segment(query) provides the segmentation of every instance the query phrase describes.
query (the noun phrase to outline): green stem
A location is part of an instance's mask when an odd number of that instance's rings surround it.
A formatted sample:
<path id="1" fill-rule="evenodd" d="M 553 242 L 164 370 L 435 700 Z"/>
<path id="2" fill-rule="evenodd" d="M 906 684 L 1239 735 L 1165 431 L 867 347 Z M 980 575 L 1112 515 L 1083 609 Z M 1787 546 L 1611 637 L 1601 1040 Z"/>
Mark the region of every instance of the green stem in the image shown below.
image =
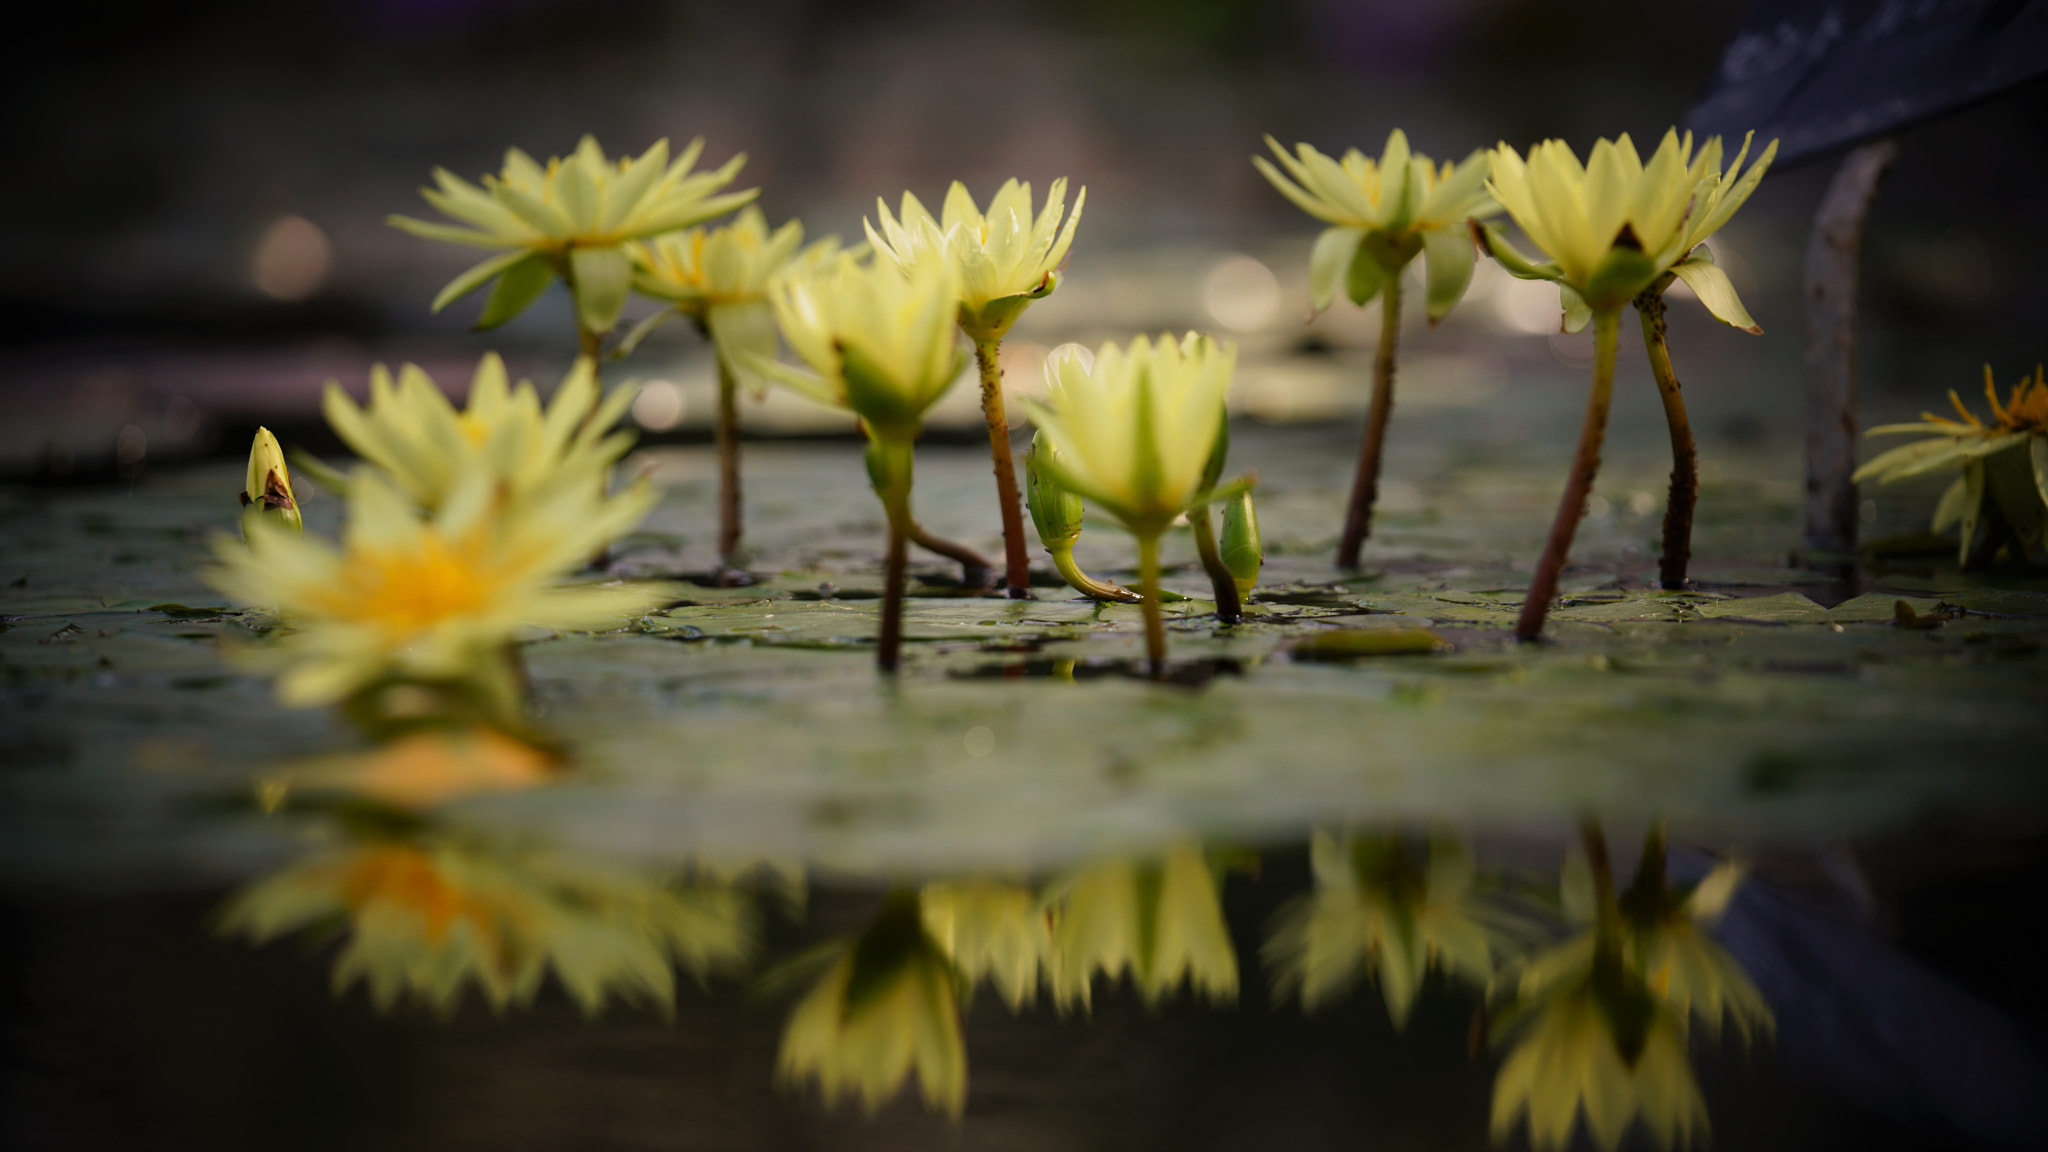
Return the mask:
<path id="1" fill-rule="evenodd" d="M 999 359 L 1000 338 L 975 338 L 974 345 L 982 392 L 982 406 L 989 433 L 1005 549 L 1005 580 L 1007 595 L 1013 599 L 1030 599 L 1028 555 L 1023 529 L 1021 499 L 1012 452 L 1001 384 L 1002 374 Z"/>
<path id="2" fill-rule="evenodd" d="M 1667 590 L 1681 590 L 1686 583 L 1693 520 L 1698 496 L 1697 454 L 1681 392 L 1681 386 L 1670 360 L 1667 339 L 1666 305 L 1661 294 L 1653 286 L 1635 301 L 1644 333 L 1645 346 L 1667 420 L 1673 460 L 1663 532 L 1663 544 L 1660 562 L 1660 586 Z"/>
<path id="3" fill-rule="evenodd" d="M 722 356 L 718 356 L 718 409 L 716 434 L 719 459 L 719 529 L 718 546 L 721 565 L 727 569 L 734 569 L 742 531 L 742 498 L 740 466 L 739 422 L 736 379 Z"/>
<path id="4" fill-rule="evenodd" d="M 885 574 L 884 597 L 877 648 L 877 665 L 884 673 L 895 673 L 899 668 L 907 560 L 907 541 L 910 516 L 907 493 L 898 496 L 883 495 L 888 517 L 888 547 Z"/>
<path id="5" fill-rule="evenodd" d="M 1615 307 L 1595 312 L 1596 343 L 1592 385 L 1572 471 L 1518 620 L 1516 635 L 1519 640 L 1532 641 L 1539 638 L 1564 565 L 1598 469 L 1611 398 L 1618 338 L 1619 312 Z"/>
<path id="6" fill-rule="evenodd" d="M 602 340 L 604 334 L 590 331 L 578 324 L 579 354 L 589 358 L 595 362 L 599 360 Z"/>
<path id="7" fill-rule="evenodd" d="M 1073 557 L 1071 546 L 1056 548 L 1048 545 L 1046 549 L 1061 577 L 1084 596 L 1099 601 L 1127 603 L 1139 603 L 1143 598 L 1139 594 L 1108 581 L 1099 581 L 1089 576 L 1079 568 Z"/>
<path id="8" fill-rule="evenodd" d="M 1374 362 L 1373 390 L 1344 527 L 1337 555 L 1338 568 L 1357 569 L 1363 541 L 1370 535 L 1386 432 L 1393 402 L 1393 391 L 1401 302 L 1401 273 L 1387 272 L 1381 298 L 1382 316 L 1381 332 Z"/>
<path id="9" fill-rule="evenodd" d="M 1158 533 L 1138 535 L 1140 580 L 1149 672 L 1152 679 L 1163 680 L 1166 667 L 1166 647 L 1159 586 L 1160 573 Z"/>
<path id="10" fill-rule="evenodd" d="M 1189 510 L 1188 515 L 1201 562 L 1212 583 L 1218 620 L 1225 625 L 1234 625 L 1242 621 L 1242 607 L 1235 577 L 1224 562 L 1212 525 L 1208 507 L 1202 506 Z"/>

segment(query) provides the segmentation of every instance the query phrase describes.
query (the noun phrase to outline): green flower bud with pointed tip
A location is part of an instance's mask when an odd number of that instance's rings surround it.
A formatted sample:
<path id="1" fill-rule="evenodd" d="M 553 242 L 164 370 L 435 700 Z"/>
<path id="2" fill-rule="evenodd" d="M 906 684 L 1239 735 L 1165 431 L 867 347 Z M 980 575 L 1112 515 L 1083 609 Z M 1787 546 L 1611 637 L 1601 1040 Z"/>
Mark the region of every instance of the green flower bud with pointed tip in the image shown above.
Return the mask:
<path id="1" fill-rule="evenodd" d="M 1081 498 L 1052 479 L 1039 459 L 1053 454 L 1054 450 L 1039 433 L 1025 455 L 1026 504 L 1042 544 L 1063 578 L 1078 591 L 1092 599 L 1132 603 L 1141 599 L 1136 593 L 1109 582 L 1096 580 L 1081 570 L 1071 554 L 1082 531 L 1084 508 Z"/>
<path id="2" fill-rule="evenodd" d="M 259 427 L 253 442 L 245 480 L 245 488 L 240 495 L 244 538 L 249 536 L 251 523 L 260 518 L 287 527 L 295 533 L 303 531 L 301 515 L 295 497 L 288 468 L 279 442 L 267 428 Z"/>
<path id="3" fill-rule="evenodd" d="M 1223 560 L 1236 582 L 1241 597 L 1248 596 L 1256 585 L 1263 561 L 1263 551 L 1256 511 L 1251 493 L 1247 490 L 1224 502 L 1221 547 Z"/>

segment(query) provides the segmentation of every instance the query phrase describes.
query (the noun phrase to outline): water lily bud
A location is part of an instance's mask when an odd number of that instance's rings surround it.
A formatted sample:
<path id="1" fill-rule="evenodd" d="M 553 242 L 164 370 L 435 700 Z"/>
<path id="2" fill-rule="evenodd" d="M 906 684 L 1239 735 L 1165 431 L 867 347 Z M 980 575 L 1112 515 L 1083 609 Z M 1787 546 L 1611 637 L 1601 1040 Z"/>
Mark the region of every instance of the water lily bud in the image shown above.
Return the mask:
<path id="1" fill-rule="evenodd" d="M 1053 451 L 1041 434 L 1035 437 L 1025 456 L 1026 488 L 1026 504 L 1041 541 L 1049 549 L 1057 550 L 1071 546 L 1081 533 L 1084 510 L 1081 498 L 1060 486 L 1049 477 L 1039 463 L 1042 455 L 1050 455 Z"/>
<path id="2" fill-rule="evenodd" d="M 1262 566 L 1263 553 L 1255 506 L 1250 491 L 1245 491 L 1223 503 L 1221 550 L 1224 562 L 1236 582 L 1240 596 L 1247 596 L 1255 586 Z"/>
<path id="3" fill-rule="evenodd" d="M 267 429 L 259 427 L 253 442 L 245 480 L 245 488 L 240 495 L 243 512 L 244 535 L 247 536 L 252 518 L 268 519 L 288 527 L 294 532 L 302 532 L 302 521 L 295 498 L 287 465 L 278 441 Z"/>

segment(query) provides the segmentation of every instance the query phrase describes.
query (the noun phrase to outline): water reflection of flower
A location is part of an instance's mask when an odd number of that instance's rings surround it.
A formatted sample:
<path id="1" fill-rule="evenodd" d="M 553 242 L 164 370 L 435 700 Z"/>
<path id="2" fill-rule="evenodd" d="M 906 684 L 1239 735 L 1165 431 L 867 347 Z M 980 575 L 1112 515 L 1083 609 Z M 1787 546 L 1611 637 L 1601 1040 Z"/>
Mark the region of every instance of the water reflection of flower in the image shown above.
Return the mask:
<path id="1" fill-rule="evenodd" d="M 1063 1006 L 1090 1003 L 1094 975 L 1099 972 L 1114 981 L 1128 974 L 1147 1004 L 1155 1004 L 1182 985 L 1219 1003 L 1234 1002 L 1238 989 L 1237 960 L 1218 898 L 1218 874 L 1198 843 L 1178 843 L 1155 858 L 1117 858 L 1086 866 L 1055 886 L 1060 908 L 1054 929 L 1052 982 L 1056 1000 Z"/>
<path id="2" fill-rule="evenodd" d="M 1719 914 L 1741 878 L 1740 865 L 1723 864 L 1695 886 L 1672 886 L 1665 873 L 1665 844 L 1661 827 L 1653 827 L 1633 882 L 1617 894 L 1602 832 L 1588 825 L 1585 856 L 1569 858 L 1559 888 L 1566 919 L 1591 925 L 1585 930 L 1524 960 L 1506 981 L 1509 991 L 1494 1020 L 1493 1036 L 1513 1044 L 1496 1081 L 1491 1121 L 1496 1138 L 1504 1137 L 1525 1115 L 1536 1148 L 1565 1148 L 1581 1111 L 1596 1143 L 1612 1150 L 1632 1122 L 1640 1122 L 1662 1146 L 1689 1145 L 1707 1129 L 1707 1112 L 1686 1053 L 1689 1030 L 1694 1021 L 1714 1037 L 1724 1016 L 1732 1017 L 1745 1038 L 1771 1027 L 1770 1009 L 1734 960 L 1698 928 Z"/>
<path id="3" fill-rule="evenodd" d="M 1342 995 L 1362 972 L 1373 975 L 1397 1028 L 1405 1025 L 1430 967 L 1482 986 L 1494 976 L 1496 957 L 1519 951 L 1530 928 L 1492 903 L 1478 886 L 1472 857 L 1464 842 L 1446 834 L 1432 837 L 1426 857 L 1420 856 L 1398 835 L 1343 837 L 1317 831 L 1310 846 L 1316 891 L 1289 903 L 1277 917 L 1262 956 L 1273 968 L 1276 993 L 1298 992 L 1305 1010 L 1315 1010 Z"/>
<path id="4" fill-rule="evenodd" d="M 595 1014 L 610 999 L 673 1007 L 676 966 L 700 978 L 714 970 L 738 966 L 751 954 L 755 932 L 753 906 L 740 888 L 700 875 L 686 883 L 653 868 L 601 861 L 463 832 L 427 811 L 464 794 L 531 787 L 553 775 L 552 757 L 494 732 L 419 732 L 355 758 L 331 758 L 268 781 L 258 792 L 272 812 L 295 791 L 320 798 L 306 808 L 330 817 L 318 829 L 344 842 L 247 886 L 230 900 L 221 917 L 222 930 L 261 943 L 295 932 L 344 937 L 332 971 L 337 993 L 361 981 L 380 1011 L 405 999 L 451 1013 L 473 983 L 493 1010 L 530 1004 L 550 970 L 584 1011 Z"/>
<path id="5" fill-rule="evenodd" d="M 856 938 L 838 945 L 828 970 L 799 1003 L 787 1022 L 777 1063 L 780 1078 L 792 1084 L 815 1079 L 828 1106 L 847 1095 L 858 1095 L 869 1112 L 894 1095 L 914 1070 L 927 1107 L 958 1116 L 965 1102 L 967 1067 L 960 1021 L 959 978 L 947 953 L 928 931 L 917 893 L 900 890 L 890 895 L 880 915 Z"/>

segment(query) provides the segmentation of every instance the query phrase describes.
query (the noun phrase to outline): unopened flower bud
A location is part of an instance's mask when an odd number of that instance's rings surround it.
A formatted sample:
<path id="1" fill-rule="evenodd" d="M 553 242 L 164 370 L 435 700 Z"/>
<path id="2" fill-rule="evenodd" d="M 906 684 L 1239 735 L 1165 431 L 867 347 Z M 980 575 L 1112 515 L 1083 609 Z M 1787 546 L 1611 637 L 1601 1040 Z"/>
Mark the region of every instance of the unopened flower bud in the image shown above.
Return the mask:
<path id="1" fill-rule="evenodd" d="M 1263 560 L 1263 552 L 1256 511 L 1250 491 L 1244 491 L 1223 503 L 1221 550 L 1224 562 L 1236 582 L 1240 596 L 1247 596 L 1256 584 Z"/>
<path id="2" fill-rule="evenodd" d="M 301 517 L 295 498 L 287 465 L 278 440 L 265 428 L 259 428 L 254 439 L 248 465 L 244 489 L 240 495 L 243 512 L 243 534 L 247 537 L 252 519 L 266 519 L 287 526 L 294 532 L 302 531 Z"/>

